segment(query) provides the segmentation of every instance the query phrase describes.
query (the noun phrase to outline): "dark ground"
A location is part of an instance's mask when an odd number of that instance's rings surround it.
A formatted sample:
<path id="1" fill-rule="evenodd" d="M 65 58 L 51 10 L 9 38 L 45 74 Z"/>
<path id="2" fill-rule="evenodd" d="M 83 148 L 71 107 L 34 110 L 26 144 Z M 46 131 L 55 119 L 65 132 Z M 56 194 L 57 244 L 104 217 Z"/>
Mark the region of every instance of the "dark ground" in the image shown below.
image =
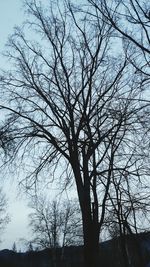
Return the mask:
<path id="1" fill-rule="evenodd" d="M 50 249 L 46 249 L 41 251 L 30 251 L 23 253 L 17 253 L 7 249 L 0 251 L 0 267 L 83 267 L 83 247 L 79 246 L 78 247 L 72 246 L 70 247 L 65 247 L 63 251 L 62 248 L 58 248 L 55 250 Z M 150 263 L 150 233 L 144 233 L 137 236 L 127 236 L 126 239 L 127 245 L 126 245 L 129 263 L 134 267 L 147 267 Z M 120 242 L 120 237 L 112 240 L 107 241 L 100 244 L 100 267 L 124 267 L 124 263 L 122 255 L 121 247 Z"/>

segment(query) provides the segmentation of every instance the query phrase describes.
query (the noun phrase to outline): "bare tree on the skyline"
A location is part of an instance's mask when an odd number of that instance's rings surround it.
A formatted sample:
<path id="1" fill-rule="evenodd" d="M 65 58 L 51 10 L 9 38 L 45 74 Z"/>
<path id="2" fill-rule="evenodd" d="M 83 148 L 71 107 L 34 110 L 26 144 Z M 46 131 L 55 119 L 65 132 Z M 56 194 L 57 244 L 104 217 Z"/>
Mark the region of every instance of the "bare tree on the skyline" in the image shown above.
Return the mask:
<path id="1" fill-rule="evenodd" d="M 32 244 L 36 245 L 36 247 L 43 248 L 51 248 L 55 249 L 59 247 L 63 248 L 66 246 L 81 244 L 83 242 L 81 226 L 81 218 L 80 214 L 79 209 L 75 203 L 70 203 L 63 200 L 60 204 L 57 200 L 49 201 L 44 198 L 45 197 L 40 196 L 35 200 L 31 202 L 30 207 L 34 210 L 29 215 L 29 226 L 32 230 L 33 234 L 33 239 L 31 240 Z M 80 238 L 78 235 L 80 231 Z"/>
<path id="2" fill-rule="evenodd" d="M 12 149 L 14 158 L 27 165 L 27 175 L 24 181 L 27 188 L 35 187 L 40 179 L 47 176 L 50 182 L 56 181 L 59 173 L 59 179 L 67 186 L 74 178 L 82 215 L 85 267 L 95 267 L 99 266 L 98 260 L 99 256 L 99 238 L 105 217 L 106 205 L 109 199 L 109 193 L 113 185 L 113 177 L 122 174 L 128 174 L 129 179 L 133 179 L 137 186 L 144 180 L 147 173 L 146 165 L 148 156 L 144 151 L 142 145 L 144 140 L 148 141 L 146 120 L 148 116 L 148 108 L 142 98 L 144 93 L 134 67 L 130 62 L 128 56 L 128 48 L 124 49 L 118 46 L 117 52 L 115 41 L 118 37 L 114 33 L 114 27 L 102 16 L 97 16 L 97 10 L 94 5 L 95 18 L 89 12 L 88 7 L 84 6 L 82 10 L 76 6 L 72 6 L 68 1 L 61 2 L 61 9 L 59 4 L 52 3 L 51 8 L 47 9 L 36 1 L 26 1 L 30 21 L 28 25 L 35 31 L 36 42 L 28 32 L 29 40 L 24 32 L 17 28 L 15 32 L 9 40 L 8 46 L 8 57 L 14 64 L 11 71 L 4 73 L 1 77 L 1 92 L 2 98 L 0 108 L 6 114 L 6 119 L 1 124 L 1 136 L 6 148 Z M 147 114 L 144 119 L 143 112 Z"/>
<path id="3" fill-rule="evenodd" d="M 7 199 L 5 193 L 3 191 L 2 187 L 0 187 L 0 231 L 2 235 L 7 225 L 10 221 L 10 217 L 7 212 Z M 2 240 L 0 237 L 0 242 L 2 242 Z"/>

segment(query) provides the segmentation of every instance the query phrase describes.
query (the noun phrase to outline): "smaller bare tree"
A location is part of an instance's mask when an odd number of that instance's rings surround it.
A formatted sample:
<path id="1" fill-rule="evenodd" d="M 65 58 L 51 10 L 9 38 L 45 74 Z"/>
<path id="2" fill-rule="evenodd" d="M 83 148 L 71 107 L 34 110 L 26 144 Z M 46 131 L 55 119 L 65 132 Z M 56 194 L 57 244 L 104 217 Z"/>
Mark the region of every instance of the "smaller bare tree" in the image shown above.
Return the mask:
<path id="1" fill-rule="evenodd" d="M 141 250 L 140 242 L 139 237 L 139 232 L 146 230 L 144 223 L 141 229 L 140 222 L 139 218 L 148 217 L 147 213 L 149 212 L 150 202 L 149 196 L 145 190 L 147 190 L 147 187 L 144 191 L 144 183 L 143 185 L 139 179 L 140 189 L 142 188 L 142 192 L 138 192 L 138 186 L 136 188 L 133 188 L 133 182 L 134 180 L 131 174 L 124 173 L 124 175 L 120 173 L 120 177 L 113 177 L 113 183 L 114 189 L 109 196 L 110 203 L 107 207 L 108 214 L 106 220 L 106 226 L 109 233 L 112 238 L 116 238 L 118 244 L 117 251 L 120 251 L 122 256 L 120 258 L 122 261 L 121 266 L 136 266 L 144 266 L 144 259 Z"/>
<path id="2" fill-rule="evenodd" d="M 12 251 L 16 253 L 17 251 L 16 243 L 14 242 L 12 246 Z"/>
<path id="3" fill-rule="evenodd" d="M 29 216 L 30 222 L 30 226 L 34 235 L 32 242 L 34 244 L 40 248 L 51 248 L 55 249 L 58 247 L 64 248 L 65 246 L 72 245 L 81 244 L 82 242 L 81 218 L 80 216 L 79 209 L 76 204 L 67 202 L 58 203 L 56 200 L 50 202 L 46 200 L 42 197 L 40 197 L 34 202 L 30 205 L 33 209 L 33 212 Z"/>
<path id="4" fill-rule="evenodd" d="M 7 213 L 7 201 L 6 196 L 3 191 L 1 186 L 0 189 L 0 233 L 2 234 L 7 224 L 9 223 L 10 219 L 9 215 Z M 1 243 L 1 239 L 0 241 Z"/>

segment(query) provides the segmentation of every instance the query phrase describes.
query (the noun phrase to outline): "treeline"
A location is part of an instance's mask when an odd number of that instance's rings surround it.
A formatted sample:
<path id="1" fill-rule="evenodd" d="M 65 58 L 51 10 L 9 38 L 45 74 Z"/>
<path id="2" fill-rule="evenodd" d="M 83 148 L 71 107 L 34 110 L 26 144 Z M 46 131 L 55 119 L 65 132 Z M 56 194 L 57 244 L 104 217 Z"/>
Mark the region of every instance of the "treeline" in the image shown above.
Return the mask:
<path id="1" fill-rule="evenodd" d="M 54 252 L 54 248 L 41 250 L 42 251 L 36 251 L 30 250 L 24 253 L 15 252 L 7 250 L 0 251 L 0 262 L 1 266 L 6 267 L 57 267 L 77 267 L 75 266 L 83 267 L 83 246 L 71 246 L 63 248 L 63 258 L 62 255 L 62 248 L 57 248 Z M 150 263 L 150 233 L 144 233 L 139 235 L 129 236 L 125 237 L 128 245 L 127 247 L 130 264 L 134 264 L 134 266 L 145 267 Z M 121 238 L 116 238 L 111 240 L 107 241 L 101 243 L 99 247 L 99 266 L 106 267 L 112 267 L 112 265 L 118 267 L 122 267 L 124 263 L 124 258 L 122 257 L 121 242 Z M 55 252 L 55 257 L 53 256 Z"/>

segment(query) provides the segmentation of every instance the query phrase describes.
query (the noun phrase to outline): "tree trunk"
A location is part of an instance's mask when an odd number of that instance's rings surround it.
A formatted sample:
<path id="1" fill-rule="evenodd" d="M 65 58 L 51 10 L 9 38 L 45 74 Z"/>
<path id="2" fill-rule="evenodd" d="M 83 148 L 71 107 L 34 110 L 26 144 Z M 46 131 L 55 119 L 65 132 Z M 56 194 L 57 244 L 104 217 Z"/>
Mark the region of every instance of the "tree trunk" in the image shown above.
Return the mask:
<path id="1" fill-rule="evenodd" d="M 126 247 L 126 239 L 124 235 L 122 233 L 120 236 L 121 246 L 121 250 L 122 254 L 121 252 L 122 266 L 125 267 L 129 267 L 129 263 L 128 258 Z"/>
<path id="2" fill-rule="evenodd" d="M 98 223 L 94 223 L 93 221 L 89 221 L 85 220 L 87 221 L 83 222 L 83 226 L 84 242 L 84 266 L 87 267 L 98 267 L 99 265 L 99 230 Z"/>
<path id="3" fill-rule="evenodd" d="M 93 216 L 93 211 L 91 206 L 92 206 L 90 194 L 90 181 L 88 168 L 87 159 L 84 158 L 84 167 L 83 165 L 84 172 L 83 170 L 84 176 L 84 183 L 82 183 L 82 179 L 80 171 L 80 165 L 78 162 L 78 156 L 76 161 L 75 158 L 75 153 L 74 151 L 73 163 L 73 167 L 76 183 L 79 200 L 80 205 L 81 209 L 83 226 L 84 248 L 84 267 L 98 267 L 99 265 L 99 227 L 98 216 Z"/>

